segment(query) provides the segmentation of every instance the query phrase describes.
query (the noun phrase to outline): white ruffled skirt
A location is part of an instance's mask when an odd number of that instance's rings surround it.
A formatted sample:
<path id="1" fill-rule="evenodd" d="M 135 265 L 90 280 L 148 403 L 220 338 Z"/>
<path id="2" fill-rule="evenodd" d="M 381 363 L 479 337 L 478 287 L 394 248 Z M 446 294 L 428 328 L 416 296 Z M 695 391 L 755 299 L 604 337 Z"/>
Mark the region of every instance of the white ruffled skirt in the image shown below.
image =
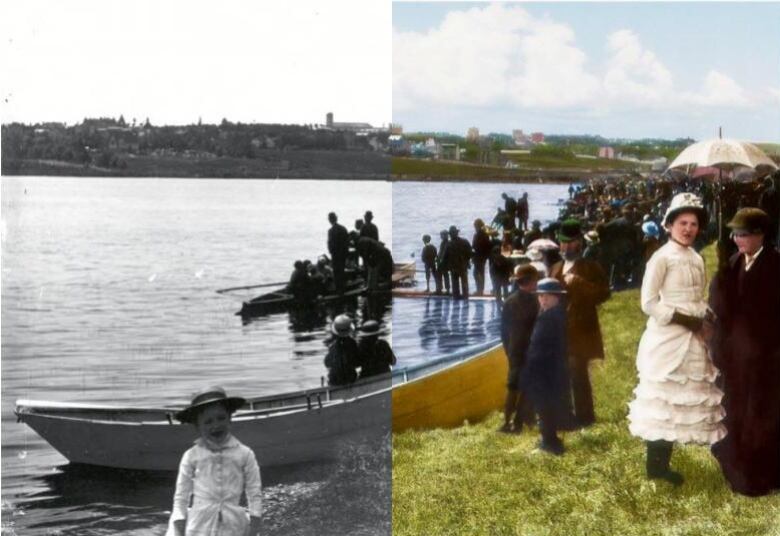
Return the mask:
<path id="1" fill-rule="evenodd" d="M 683 443 L 714 444 L 726 436 L 726 430 L 722 422 L 725 412 L 721 404 L 723 393 L 714 383 L 719 373 L 702 346 L 692 344 L 679 366 L 661 381 L 654 381 L 640 376 L 638 385 L 634 391 L 635 398 L 629 405 L 629 429 L 631 434 L 648 441 L 662 440 Z"/>

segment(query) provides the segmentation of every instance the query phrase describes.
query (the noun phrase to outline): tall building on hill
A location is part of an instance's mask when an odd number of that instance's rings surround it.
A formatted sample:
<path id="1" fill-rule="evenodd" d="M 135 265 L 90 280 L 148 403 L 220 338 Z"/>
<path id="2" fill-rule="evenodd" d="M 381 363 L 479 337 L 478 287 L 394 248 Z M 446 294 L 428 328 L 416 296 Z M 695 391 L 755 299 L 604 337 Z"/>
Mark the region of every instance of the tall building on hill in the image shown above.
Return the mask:
<path id="1" fill-rule="evenodd" d="M 479 140 L 479 129 L 476 127 L 470 127 L 467 131 L 466 137 L 467 141 L 472 142 L 478 142 Z"/>

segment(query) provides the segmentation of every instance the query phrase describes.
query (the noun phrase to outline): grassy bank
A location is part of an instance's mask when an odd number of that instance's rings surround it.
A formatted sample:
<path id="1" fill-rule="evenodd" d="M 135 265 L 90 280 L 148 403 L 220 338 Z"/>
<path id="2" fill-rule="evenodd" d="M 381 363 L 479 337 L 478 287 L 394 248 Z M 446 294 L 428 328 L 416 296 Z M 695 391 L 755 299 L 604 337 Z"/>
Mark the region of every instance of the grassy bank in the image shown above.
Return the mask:
<path id="1" fill-rule="evenodd" d="M 732 494 L 706 446 L 677 446 L 671 464 L 687 477 L 683 486 L 676 489 L 669 484 L 647 480 L 644 476 L 644 445 L 627 432 L 626 408 L 637 381 L 634 363 L 638 341 L 646 320 L 638 307 L 639 291 L 618 292 L 599 310 L 607 354 L 606 360 L 592 369 L 598 424 L 587 430 L 562 434 L 568 452 L 559 458 L 536 451 L 537 429 L 515 437 L 496 433 L 503 417 L 497 412 L 483 422 L 449 430 L 401 433 L 393 435 L 393 532 L 399 535 L 448 535 L 452 534 L 593 536 L 598 535 L 780 535 L 780 495 L 751 499 Z M 711 247 L 706 252 L 708 268 L 716 265 Z"/>
<path id="2" fill-rule="evenodd" d="M 519 155 L 514 158 L 520 167 L 513 169 L 490 165 L 480 165 L 461 162 L 439 161 L 411 158 L 393 157 L 391 169 L 394 179 L 461 180 L 520 181 L 564 182 L 588 177 L 595 173 L 630 172 L 633 168 L 630 164 L 611 160 L 572 160 L 550 157 L 543 157 L 527 155 Z"/>

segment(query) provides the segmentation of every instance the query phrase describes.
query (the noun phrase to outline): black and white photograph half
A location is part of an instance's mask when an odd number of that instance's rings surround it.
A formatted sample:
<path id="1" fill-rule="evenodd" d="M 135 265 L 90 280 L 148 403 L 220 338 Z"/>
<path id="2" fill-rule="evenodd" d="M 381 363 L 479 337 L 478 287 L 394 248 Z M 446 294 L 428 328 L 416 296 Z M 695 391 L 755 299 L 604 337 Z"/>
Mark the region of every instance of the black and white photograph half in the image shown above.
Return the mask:
<path id="1" fill-rule="evenodd" d="M 2 192 L 2 535 L 121 535 L 389 534 L 391 530 L 391 460 L 392 288 L 414 277 L 414 267 L 393 262 L 390 168 L 390 41 L 376 27 L 389 27 L 390 6 L 375 2 L 227 3 L 52 1 L 6 3 L 3 10 Z"/>

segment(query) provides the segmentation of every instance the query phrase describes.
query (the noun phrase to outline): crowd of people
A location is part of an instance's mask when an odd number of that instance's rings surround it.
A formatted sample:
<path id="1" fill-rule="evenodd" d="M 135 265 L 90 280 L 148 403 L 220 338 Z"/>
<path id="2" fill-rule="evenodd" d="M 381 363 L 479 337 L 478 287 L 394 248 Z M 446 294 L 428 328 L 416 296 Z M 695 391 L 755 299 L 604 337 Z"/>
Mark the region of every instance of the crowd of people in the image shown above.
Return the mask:
<path id="1" fill-rule="evenodd" d="M 641 310 L 649 317 L 637 354 L 638 383 L 628 413 L 630 433 L 646 442 L 646 476 L 680 485 L 685 477 L 670 468 L 674 443 L 708 444 L 733 490 L 746 495 L 764 495 L 780 489 L 780 330 L 780 254 L 774 242 L 778 219 L 760 208 L 742 206 L 724 223 L 735 252 L 719 268 L 710 285 L 709 301 L 705 298 L 707 286 L 704 263 L 696 248 L 711 221 L 706 199 L 697 192 L 676 192 L 667 204 L 653 231 L 658 242 L 637 273 L 641 284 Z M 596 422 L 588 362 L 605 356 L 596 308 L 610 297 L 609 277 L 602 263 L 586 256 L 589 233 L 580 221 L 571 217 L 577 210 L 567 210 L 555 228 L 561 258 L 544 272 L 528 261 L 516 266 L 514 290 L 505 301 L 502 313 L 502 341 L 510 364 L 502 432 L 519 432 L 539 419 L 541 449 L 558 455 L 565 451 L 558 431 L 584 428 Z M 572 199 L 589 199 L 582 192 L 597 192 L 602 188 L 591 185 L 571 189 Z M 766 198 L 769 187 L 766 182 L 756 201 Z M 625 219 L 633 223 L 633 214 L 623 210 Z"/>
<path id="2" fill-rule="evenodd" d="M 780 489 L 780 254 L 777 241 L 780 212 L 775 175 L 759 185 L 734 183 L 718 195 L 708 182 L 681 180 L 595 181 L 569 189 L 569 198 L 559 220 L 543 229 L 537 220 L 528 228 L 528 195 L 515 200 L 504 193 L 505 205 L 490 227 L 475 219 L 472 242 L 460 237 L 456 225 L 442 232 L 438 250 L 427 234 L 422 238 L 427 290 L 433 277 L 437 293 L 451 291 L 453 299 L 469 298 L 468 269 L 472 264 L 478 294 L 483 294 L 487 264 L 496 297 L 502 300 L 501 338 L 509 363 L 502 432 L 519 433 L 538 422 L 541 449 L 559 456 L 566 451 L 559 433 L 588 427 L 596 422 L 589 371 L 589 361 L 605 358 L 597 309 L 617 286 L 641 284 L 640 307 L 648 318 L 637 352 L 638 383 L 628 410 L 629 432 L 646 443 L 646 477 L 680 485 L 685 477 L 670 468 L 675 443 L 708 444 L 732 490 L 748 496 L 767 495 Z M 216 386 L 196 395 L 175 417 L 196 427 L 199 439 L 181 458 L 168 534 L 222 531 L 232 534 L 259 533 L 262 497 L 259 467 L 253 451 L 230 434 L 230 417 L 245 401 Z M 344 292 L 346 267 L 352 251 L 361 258 L 371 287 L 371 269 L 380 282 L 389 261 L 369 211 L 350 234 L 331 212 L 327 246 L 331 256 L 312 263 L 297 260 L 289 288 L 298 296 L 314 290 Z M 353 319 L 345 314 L 336 316 L 331 328 L 334 338 L 325 359 L 330 385 L 338 386 L 390 372 L 397 359 L 375 320 L 363 321 L 357 339 Z M 700 246 L 718 237 L 722 262 L 708 287 Z M 533 247 L 538 240 L 556 241 L 556 249 Z M 514 289 L 504 300 L 511 275 Z M 722 214 L 720 222 L 711 217 L 714 209 Z M 249 516 L 239 503 L 246 496 Z"/>

